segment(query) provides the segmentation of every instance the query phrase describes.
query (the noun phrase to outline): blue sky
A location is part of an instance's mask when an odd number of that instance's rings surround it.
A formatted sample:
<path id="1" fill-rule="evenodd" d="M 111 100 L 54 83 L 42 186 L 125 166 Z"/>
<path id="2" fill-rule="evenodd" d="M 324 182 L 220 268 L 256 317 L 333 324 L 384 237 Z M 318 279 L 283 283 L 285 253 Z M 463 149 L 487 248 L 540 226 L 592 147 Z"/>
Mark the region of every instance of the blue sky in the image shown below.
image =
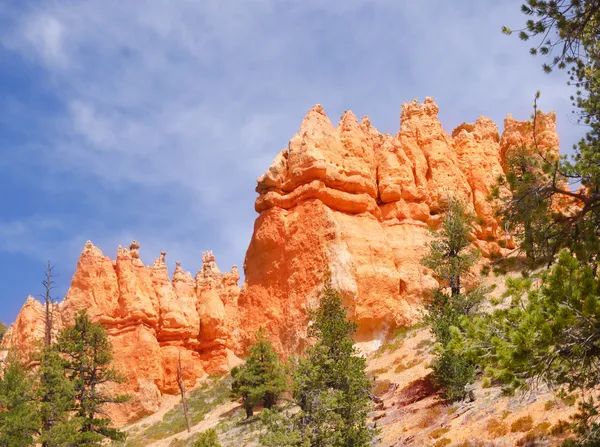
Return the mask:
<path id="1" fill-rule="evenodd" d="M 201 265 L 201 252 L 212 248 L 222 271 L 235 264 L 241 267 L 254 224 L 255 181 L 298 129 L 303 116 L 316 103 L 321 103 L 334 123 L 349 108 L 359 116 L 367 114 L 380 131 L 398 132 L 401 102 L 433 96 L 440 107 L 440 118 L 447 131 L 484 113 L 501 125 L 507 112 L 522 120 L 530 116 L 535 90 L 542 90 L 541 109 L 556 110 L 563 152 L 577 140 L 583 129 L 571 123 L 569 93 L 564 72 L 545 76 L 541 69 L 542 60 L 528 55 L 528 45 L 500 33 L 502 24 L 517 28 L 525 21 L 519 11 L 520 1 L 508 0 L 263 0 L 147 1 L 97 0 L 49 1 L 9 1 L 0 3 L 0 230 L 0 319 L 11 323 L 28 294 L 40 294 L 43 269 L 48 258 L 56 265 L 59 299 L 65 294 L 82 247 L 89 238 L 114 260 L 117 246 L 140 240 L 142 259 L 148 264 L 164 249 L 171 271 L 177 259 L 194 274 Z"/>

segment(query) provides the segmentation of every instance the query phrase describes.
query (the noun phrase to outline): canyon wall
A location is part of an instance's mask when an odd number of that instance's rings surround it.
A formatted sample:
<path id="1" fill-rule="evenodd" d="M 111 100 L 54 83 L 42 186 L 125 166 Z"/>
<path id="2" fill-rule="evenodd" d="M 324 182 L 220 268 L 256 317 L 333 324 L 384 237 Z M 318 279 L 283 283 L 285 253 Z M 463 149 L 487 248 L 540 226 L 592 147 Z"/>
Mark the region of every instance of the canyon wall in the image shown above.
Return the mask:
<path id="1" fill-rule="evenodd" d="M 109 409 L 119 425 L 157 411 L 161 395 L 177 393 L 175 376 L 179 354 L 189 386 L 202 375 L 226 371 L 242 357 L 260 325 L 267 327 L 280 354 L 300 352 L 306 345 L 306 309 L 316 304 L 326 276 L 343 295 L 350 316 L 360 324 L 356 340 L 375 346 L 398 327 L 409 325 L 419 319 L 423 295 L 437 284 L 419 260 L 426 254 L 431 229 L 436 229 L 449 198 L 459 198 L 477 219 L 471 238 L 474 245 L 487 257 L 513 244 L 509 234 L 500 228 L 495 213 L 495 203 L 487 199 L 513 150 L 532 146 L 531 123 L 506 117 L 502 137 L 493 121 L 481 116 L 474 124 L 462 124 L 450 134 L 444 131 L 438 119 L 438 107 L 430 97 L 422 105 L 415 101 L 401 106 L 401 130 L 394 136 L 379 133 L 365 116 L 359 122 L 352 112 L 345 112 L 336 128 L 317 104 L 305 117 L 299 131 L 276 157 L 267 171 L 258 179 L 256 209 L 259 214 L 244 263 L 245 282 L 240 290 L 237 268 L 221 274 L 210 251 L 203 255 L 203 266 L 194 278 L 178 265 L 169 279 L 164 253 L 150 266 L 144 266 L 139 257 L 139 245 L 136 241 L 128 248 L 119 248 L 114 262 L 88 241 L 83 251 L 65 301 L 56 306 L 57 328 L 70 324 L 77 310 L 84 309 L 107 329 L 115 351 L 115 366 L 125 374 L 127 381 L 117 388 L 133 396 L 127 407 Z M 2 343 L 28 353 L 43 336 L 43 309 L 37 301 L 30 297 Z M 536 144 L 545 149 L 558 148 L 554 114 L 539 113 L 536 120 Z"/>

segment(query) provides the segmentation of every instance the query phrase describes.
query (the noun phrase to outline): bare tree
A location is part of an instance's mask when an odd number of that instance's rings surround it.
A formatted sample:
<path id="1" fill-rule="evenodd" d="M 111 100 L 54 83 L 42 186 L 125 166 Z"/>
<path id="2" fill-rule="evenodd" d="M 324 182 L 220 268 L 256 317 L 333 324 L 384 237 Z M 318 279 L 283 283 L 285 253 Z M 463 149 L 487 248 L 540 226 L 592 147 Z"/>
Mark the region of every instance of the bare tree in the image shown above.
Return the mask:
<path id="1" fill-rule="evenodd" d="M 45 330 L 44 345 L 47 346 L 51 345 L 52 341 L 53 321 L 53 307 L 54 301 L 51 295 L 52 290 L 55 288 L 55 282 L 52 280 L 55 276 L 54 271 L 54 266 L 48 261 L 44 280 L 41 282 L 45 289 L 45 294 L 41 297 L 44 299 L 45 307 L 45 319 L 44 324 Z"/>
<path id="2" fill-rule="evenodd" d="M 177 382 L 179 387 L 182 399 L 182 403 L 188 434 L 191 430 L 190 427 L 190 423 L 189 419 L 187 402 L 185 385 L 183 375 L 183 371 L 181 359 L 181 351 L 179 351 L 178 354 L 177 378 Z"/>

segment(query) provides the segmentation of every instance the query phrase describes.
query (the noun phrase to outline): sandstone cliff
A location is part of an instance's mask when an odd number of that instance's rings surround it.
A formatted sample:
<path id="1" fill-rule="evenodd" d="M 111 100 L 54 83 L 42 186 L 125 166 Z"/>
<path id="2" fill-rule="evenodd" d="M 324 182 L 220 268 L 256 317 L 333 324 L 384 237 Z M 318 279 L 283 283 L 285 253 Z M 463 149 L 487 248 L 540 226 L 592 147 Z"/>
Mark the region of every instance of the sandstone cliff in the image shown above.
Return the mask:
<path id="1" fill-rule="evenodd" d="M 418 319 L 424 293 L 437 284 L 419 261 L 426 252 L 431 229 L 437 226 L 448 198 L 459 197 L 478 218 L 471 240 L 486 257 L 510 244 L 510 236 L 500 229 L 488 196 L 513 148 L 531 143 L 531 124 L 507 117 L 502 137 L 493 121 L 481 116 L 474 124 L 462 124 L 449 135 L 438 121 L 438 106 L 428 97 L 422 105 L 415 101 L 402 106 L 400 131 L 394 136 L 379 133 L 365 116 L 360 122 L 351 112 L 345 112 L 336 128 L 317 104 L 305 117 L 299 131 L 276 157 L 266 173 L 258 179 L 256 209 L 259 213 L 244 264 L 245 282 L 241 290 L 238 286 L 239 274 L 235 265 L 231 272 L 221 273 L 211 252 L 204 253 L 202 269 L 193 277 L 178 265 L 169 279 L 164 251 L 151 266 L 145 266 L 139 258 L 139 244 L 134 241 L 129 248 L 119 248 L 114 262 L 88 241 L 82 252 L 67 297 L 56 307 L 57 329 L 70 323 L 78 309 L 84 309 L 107 329 L 115 350 L 115 364 L 128 378 L 118 389 L 134 396 L 126 408 L 111 409 L 114 420 L 120 424 L 157 411 L 162 394 L 176 394 L 176 362 L 180 352 L 189 386 L 204 374 L 225 371 L 243 355 L 260 325 L 268 329 L 278 350 L 283 354 L 301 351 L 306 344 L 306 309 L 315 304 L 326 275 L 343 294 L 352 318 L 359 322 L 358 341 L 378 344 L 398 326 L 410 325 Z M 30 352 L 43 335 L 43 308 L 30 297 L 4 339 L 3 345 Z M 554 114 L 538 113 L 539 144 L 548 149 L 558 145 Z"/>
<path id="2" fill-rule="evenodd" d="M 261 325 L 267 326 L 282 352 L 293 352 L 303 348 L 306 328 L 306 307 L 314 303 L 326 274 L 330 274 L 335 287 L 342 291 L 352 317 L 360 323 L 358 337 L 360 341 L 381 340 L 396 327 L 413 323 L 418 318 L 423 292 L 437 284 L 419 262 L 426 252 L 431 229 L 436 227 L 449 197 L 459 198 L 478 219 L 472 241 L 486 257 L 503 250 L 500 245 L 511 246 L 510 236 L 500 229 L 488 195 L 502 173 L 505 161 L 512 148 L 532 144 L 531 123 L 506 117 L 504 134 L 500 136 L 496 124 L 483 116 L 473 124 L 462 124 L 449 135 L 443 129 L 438 119 L 438 107 L 430 97 L 422 105 L 415 101 L 402 106 L 400 131 L 394 136 L 380 134 L 365 117 L 359 122 L 351 112 L 345 112 L 336 128 L 318 104 L 305 117 L 299 132 L 290 140 L 289 146 L 278 154 L 265 174 L 258 179 L 256 209 L 259 213 L 244 265 L 246 281 L 239 300 L 241 318 L 248 329 L 242 336 L 242 346 L 249 343 L 254 329 Z M 538 113 L 536 134 L 543 148 L 558 147 L 554 114 Z"/>
<path id="3" fill-rule="evenodd" d="M 118 248 L 116 260 L 112 261 L 88 240 L 81 254 L 67 296 L 54 309 L 55 331 L 70 324 L 78 310 L 86 309 L 92 320 L 100 322 L 107 330 L 114 350 L 114 366 L 126 377 L 126 382 L 115 387 L 117 391 L 129 394 L 132 398 L 128 404 L 109 409 L 112 418 L 118 425 L 158 411 L 162 393 L 173 394 L 178 392 L 176 378 L 178 357 L 181 353 L 184 376 L 188 386 L 194 385 L 197 378 L 228 370 L 237 360 L 229 348 L 233 345 L 233 333 L 238 324 L 237 307 L 239 273 L 234 265 L 232 272 L 220 273 L 211 252 L 204 253 L 202 267 L 195 278 L 183 271 L 178 262 L 170 280 L 163 251 L 152 266 L 145 266 L 139 258 L 139 244 L 135 240 L 128 248 Z M 15 322 L 10 328 L 4 340 L 5 346 L 19 349 L 24 354 L 31 353 L 43 338 L 43 306 L 30 296 Z"/>

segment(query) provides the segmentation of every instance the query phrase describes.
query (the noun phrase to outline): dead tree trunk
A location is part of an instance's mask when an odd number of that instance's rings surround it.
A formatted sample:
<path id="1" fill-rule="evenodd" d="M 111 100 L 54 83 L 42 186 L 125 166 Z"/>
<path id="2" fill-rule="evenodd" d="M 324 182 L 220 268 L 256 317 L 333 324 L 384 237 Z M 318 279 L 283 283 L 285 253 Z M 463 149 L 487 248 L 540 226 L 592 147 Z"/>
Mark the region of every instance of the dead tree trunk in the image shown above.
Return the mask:
<path id="1" fill-rule="evenodd" d="M 54 267 L 48 261 L 44 280 L 42 281 L 45 291 L 44 295 L 42 297 L 44 301 L 45 305 L 44 332 L 44 346 L 49 347 L 52 343 L 53 319 L 53 299 L 51 295 L 55 283 L 53 280 L 54 275 L 53 272 Z M 43 417 L 43 428 L 46 432 L 50 430 L 54 424 L 54 422 L 51 418 Z M 42 447 L 48 447 L 48 441 L 42 443 Z"/>
<path id="2" fill-rule="evenodd" d="M 45 319 L 44 326 L 45 330 L 44 345 L 47 346 L 51 345 L 52 341 L 53 319 L 53 300 L 50 292 L 54 289 L 53 272 L 54 266 L 51 266 L 50 261 L 48 262 L 45 274 L 45 279 L 41 282 L 45 289 L 45 295 L 43 296 L 45 304 Z"/>
<path id="3" fill-rule="evenodd" d="M 185 386 L 183 376 L 183 372 L 181 360 L 181 352 L 179 351 L 178 359 L 177 374 L 177 381 L 180 391 L 182 400 L 182 404 L 188 433 L 191 431 L 190 427 L 190 423 L 189 419 L 187 402 Z"/>

